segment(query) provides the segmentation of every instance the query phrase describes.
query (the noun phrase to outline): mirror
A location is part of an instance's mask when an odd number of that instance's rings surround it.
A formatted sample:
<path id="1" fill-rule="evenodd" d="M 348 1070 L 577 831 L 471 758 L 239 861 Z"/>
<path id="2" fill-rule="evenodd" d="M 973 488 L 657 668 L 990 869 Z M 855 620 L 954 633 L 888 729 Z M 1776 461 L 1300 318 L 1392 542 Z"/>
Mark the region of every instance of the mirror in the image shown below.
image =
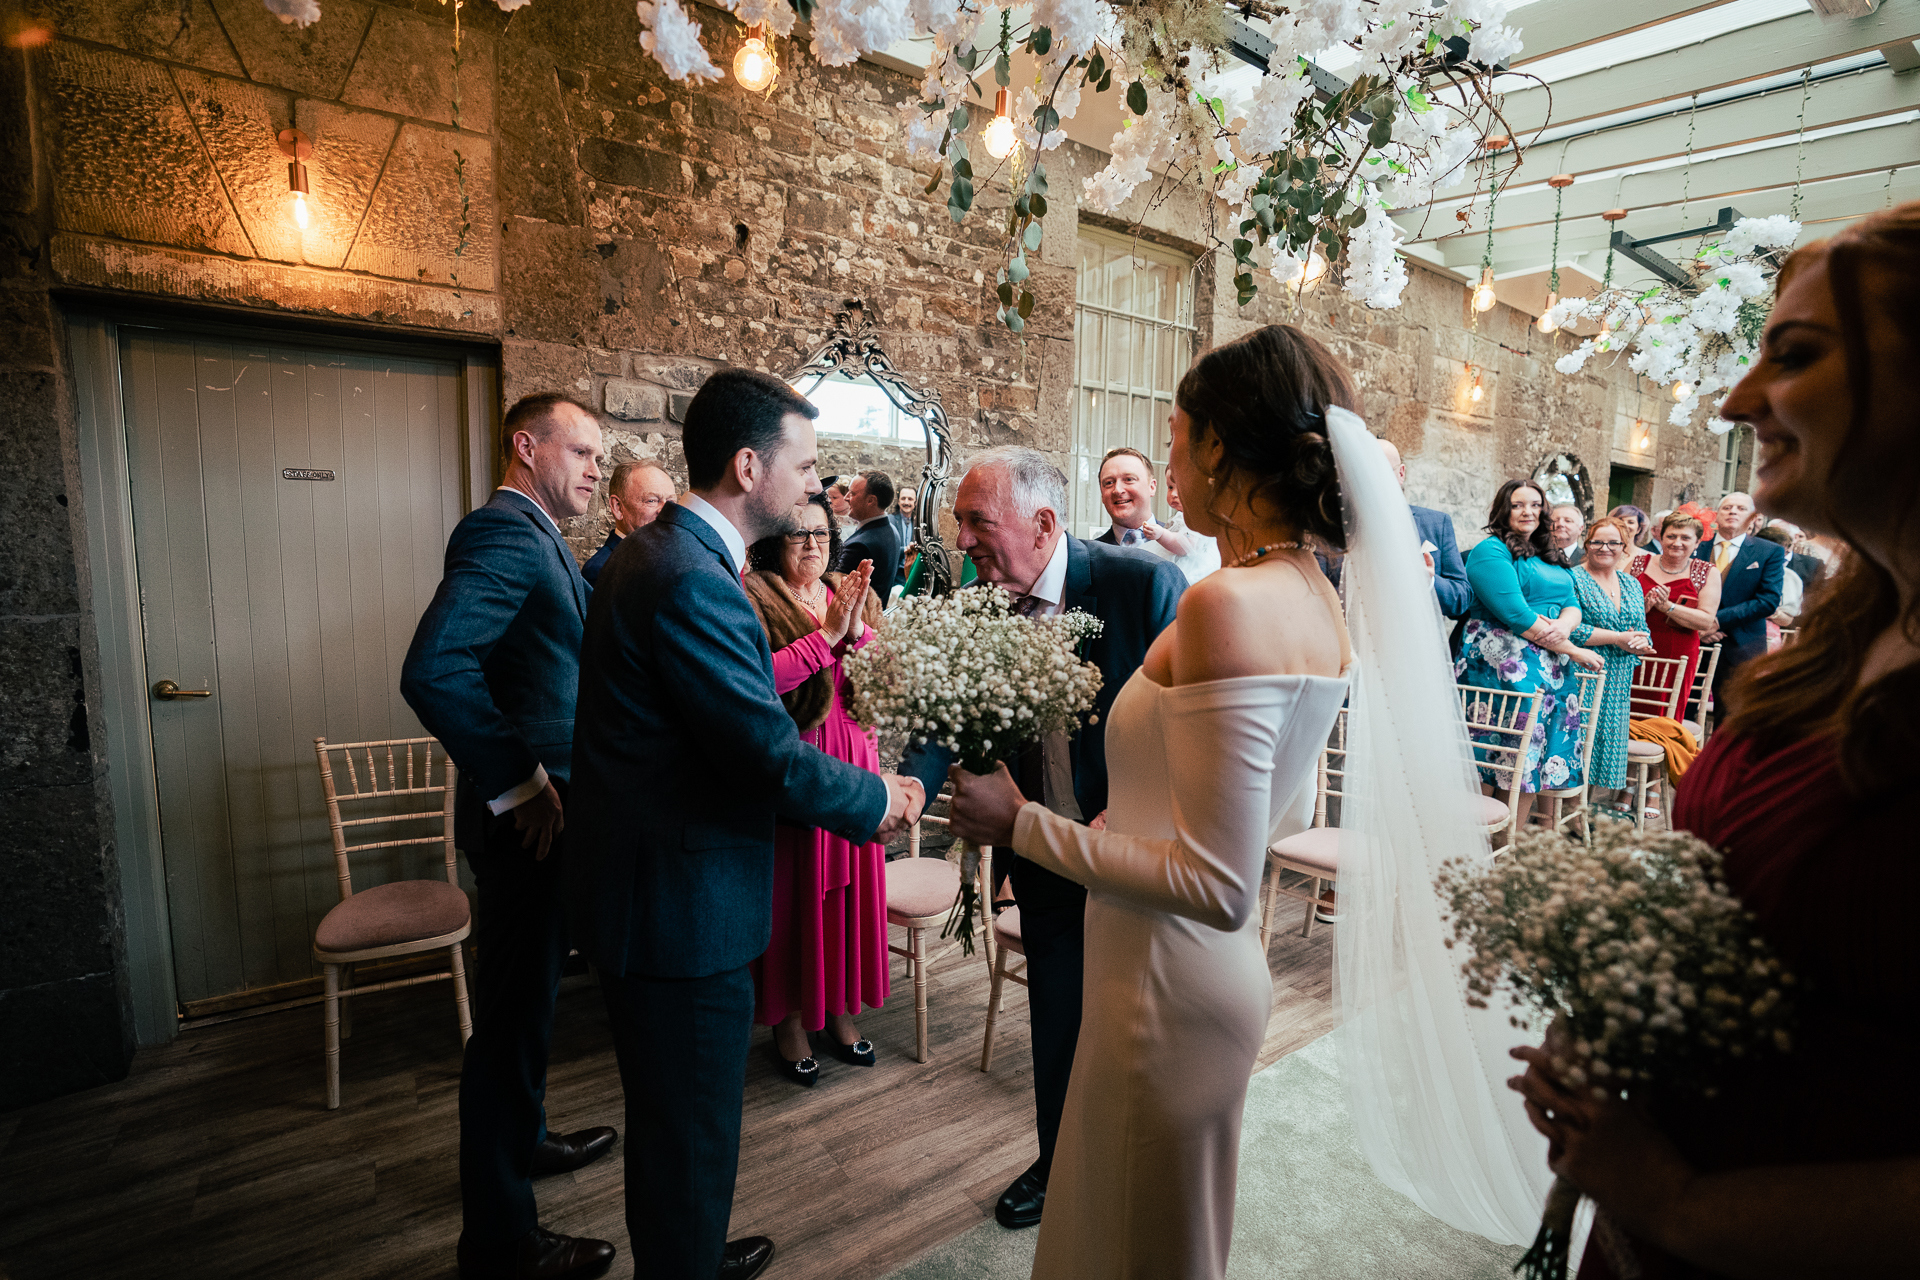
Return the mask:
<path id="1" fill-rule="evenodd" d="M 1549 507 L 1570 503 L 1579 507 L 1583 520 L 1590 524 L 1594 517 L 1592 484 L 1584 464 L 1572 454 L 1563 452 L 1550 455 L 1535 470 L 1532 479 L 1542 489 Z"/>
<path id="2" fill-rule="evenodd" d="M 834 435 L 924 447 L 926 460 L 916 492 L 913 526 L 927 566 L 927 592 L 943 596 L 954 587 L 951 557 L 939 534 L 939 510 L 951 473 L 953 458 L 950 429 L 937 389 L 915 387 L 897 372 L 881 347 L 863 303 L 854 300 L 835 315 L 833 335 L 787 380 L 821 408 L 816 430 Z"/>

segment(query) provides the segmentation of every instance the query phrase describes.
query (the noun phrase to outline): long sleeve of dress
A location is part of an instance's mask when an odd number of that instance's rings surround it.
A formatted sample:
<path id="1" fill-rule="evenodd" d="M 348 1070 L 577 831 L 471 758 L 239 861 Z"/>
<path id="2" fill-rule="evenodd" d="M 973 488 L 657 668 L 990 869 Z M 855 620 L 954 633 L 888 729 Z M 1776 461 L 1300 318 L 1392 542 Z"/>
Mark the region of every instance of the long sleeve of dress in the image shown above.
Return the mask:
<path id="1" fill-rule="evenodd" d="M 783 695 L 797 688 L 811 676 L 831 663 L 835 656 L 832 648 L 816 630 L 774 652 L 772 658 L 776 692 Z"/>
<path id="2" fill-rule="evenodd" d="M 1473 547 L 1466 557 L 1466 572 L 1476 599 L 1483 609 L 1505 628 L 1517 635 L 1532 628 L 1539 614 L 1523 593 L 1512 554 L 1497 537 L 1487 537 Z"/>
<path id="3" fill-rule="evenodd" d="M 1097 831 L 1054 814 L 1037 802 L 1024 805 L 1016 818 L 1013 846 L 1020 856 L 1097 891 L 1121 897 L 1225 931 L 1239 930 L 1256 910 L 1274 811 L 1272 789 L 1278 734 L 1301 693 L 1298 683 L 1263 680 L 1217 681 L 1159 690 L 1173 838 L 1154 838 L 1115 830 Z"/>

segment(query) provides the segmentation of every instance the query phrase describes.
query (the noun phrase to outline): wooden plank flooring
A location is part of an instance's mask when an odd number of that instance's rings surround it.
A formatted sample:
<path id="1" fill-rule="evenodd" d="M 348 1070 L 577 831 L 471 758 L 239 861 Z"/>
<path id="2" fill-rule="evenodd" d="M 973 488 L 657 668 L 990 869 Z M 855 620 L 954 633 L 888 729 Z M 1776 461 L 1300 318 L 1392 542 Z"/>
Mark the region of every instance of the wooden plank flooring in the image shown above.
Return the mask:
<path id="1" fill-rule="evenodd" d="M 440 1280 L 452 1277 L 460 1216 L 456 1168 L 459 1047 L 447 988 L 438 985 L 364 997 L 343 1052 L 343 1109 L 324 1110 L 319 1005 L 190 1031 L 166 1048 L 141 1052 L 126 1082 L 0 1116 L 0 1280 L 173 1277 Z M 801 1091 L 773 1074 L 765 1032 L 757 1032 L 746 1081 L 744 1139 L 732 1234 L 770 1234 L 779 1246 L 771 1280 L 878 1276 L 989 1216 L 995 1198 L 1035 1154 L 1024 990 L 1010 985 L 992 1073 L 978 1071 L 987 984 L 983 960 L 950 951 L 930 967 L 931 1063 L 913 1062 L 913 992 L 896 960 L 889 1006 L 859 1020 L 881 1056 L 872 1070 L 824 1060 L 818 1087 Z M 625 1129 L 621 1093 L 597 988 L 583 976 L 567 980 L 559 1005 L 548 1095 L 551 1123 L 561 1131 L 606 1122 Z M 1276 992 L 1261 1066 L 1330 1030 L 1331 928 L 1301 940 L 1297 928 L 1275 938 L 1270 954 Z M 620 1149 L 578 1174 L 537 1183 L 543 1223 L 555 1230 L 612 1239 L 621 1253 L 612 1276 L 634 1275 L 623 1219 Z"/>

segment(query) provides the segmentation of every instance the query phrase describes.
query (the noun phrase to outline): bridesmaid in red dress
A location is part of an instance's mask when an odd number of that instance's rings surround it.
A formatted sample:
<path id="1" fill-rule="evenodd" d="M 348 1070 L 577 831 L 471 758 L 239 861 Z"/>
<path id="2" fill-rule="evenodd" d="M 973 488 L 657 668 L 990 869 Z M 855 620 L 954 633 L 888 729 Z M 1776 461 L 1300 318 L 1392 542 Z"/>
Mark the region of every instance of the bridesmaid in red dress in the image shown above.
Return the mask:
<path id="1" fill-rule="evenodd" d="M 1710 562 L 1691 558 L 1704 530 L 1699 520 L 1691 515 L 1674 511 L 1661 522 L 1658 556 L 1646 552 L 1635 556 L 1630 567 L 1645 592 L 1648 628 L 1657 657 L 1686 659 L 1685 687 L 1691 690 L 1699 661 L 1702 634 L 1714 630 L 1721 589 L 1719 572 Z"/>
<path id="2" fill-rule="evenodd" d="M 853 1018 L 864 1007 L 881 1007 L 889 992 L 884 843 L 855 846 L 824 830 L 783 825 L 776 827 L 772 932 L 768 950 L 751 966 L 756 985 L 756 1022 L 775 1028 L 774 1052 L 784 1076 L 810 1088 L 819 1077 L 808 1033 L 826 1030 L 825 1047 L 841 1060 L 870 1067 L 876 1061 L 872 1045 L 860 1036 Z M 880 603 L 868 587 L 871 565 L 843 576 L 823 572 L 839 553 L 839 540 L 825 495 L 818 493 L 797 509 L 797 531 L 762 540 L 749 549 L 748 593 L 773 649 L 775 686 L 806 741 L 841 760 L 880 772 L 876 742 L 844 710 L 843 657 L 868 642 L 881 619 Z"/>
<path id="3" fill-rule="evenodd" d="M 1760 510 L 1841 538 L 1849 552 L 1842 578 L 1807 614 L 1799 643 L 1752 662 L 1742 673 L 1738 710 L 1685 773 L 1675 804 L 1675 824 L 1724 849 L 1729 883 L 1806 986 L 1792 1052 L 1728 1073 L 1717 1096 L 1678 1107 L 1594 1100 L 1565 1090 L 1542 1049 L 1515 1049 L 1530 1068 L 1513 1082 L 1550 1146 L 1550 1165 L 1592 1197 L 1599 1211 L 1579 1280 L 1920 1275 L 1920 950 L 1912 941 L 1920 868 L 1910 809 L 1920 730 L 1920 414 L 1905 382 L 1920 356 L 1920 325 L 1908 299 L 1920 285 L 1920 202 L 1888 210 L 1794 254 L 1783 270 L 1759 361 L 1722 406 L 1724 417 L 1753 425 L 1759 452 L 1753 493 Z"/>

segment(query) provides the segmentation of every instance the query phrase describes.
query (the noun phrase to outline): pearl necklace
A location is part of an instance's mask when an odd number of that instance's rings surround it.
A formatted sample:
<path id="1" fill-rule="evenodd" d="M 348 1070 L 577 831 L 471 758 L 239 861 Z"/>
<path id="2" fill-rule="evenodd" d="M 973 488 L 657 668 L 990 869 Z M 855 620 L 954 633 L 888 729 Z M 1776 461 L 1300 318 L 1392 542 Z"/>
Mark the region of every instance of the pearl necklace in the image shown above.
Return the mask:
<path id="1" fill-rule="evenodd" d="M 823 583 L 816 581 L 805 595 L 795 588 L 793 593 L 803 606 L 818 614 L 820 608 L 828 603 L 830 595 Z"/>
<path id="2" fill-rule="evenodd" d="M 1244 567 L 1260 559 L 1273 552 L 1283 550 L 1305 550 L 1304 544 L 1298 541 L 1283 541 L 1263 545 L 1224 567 L 1233 568 Z"/>

